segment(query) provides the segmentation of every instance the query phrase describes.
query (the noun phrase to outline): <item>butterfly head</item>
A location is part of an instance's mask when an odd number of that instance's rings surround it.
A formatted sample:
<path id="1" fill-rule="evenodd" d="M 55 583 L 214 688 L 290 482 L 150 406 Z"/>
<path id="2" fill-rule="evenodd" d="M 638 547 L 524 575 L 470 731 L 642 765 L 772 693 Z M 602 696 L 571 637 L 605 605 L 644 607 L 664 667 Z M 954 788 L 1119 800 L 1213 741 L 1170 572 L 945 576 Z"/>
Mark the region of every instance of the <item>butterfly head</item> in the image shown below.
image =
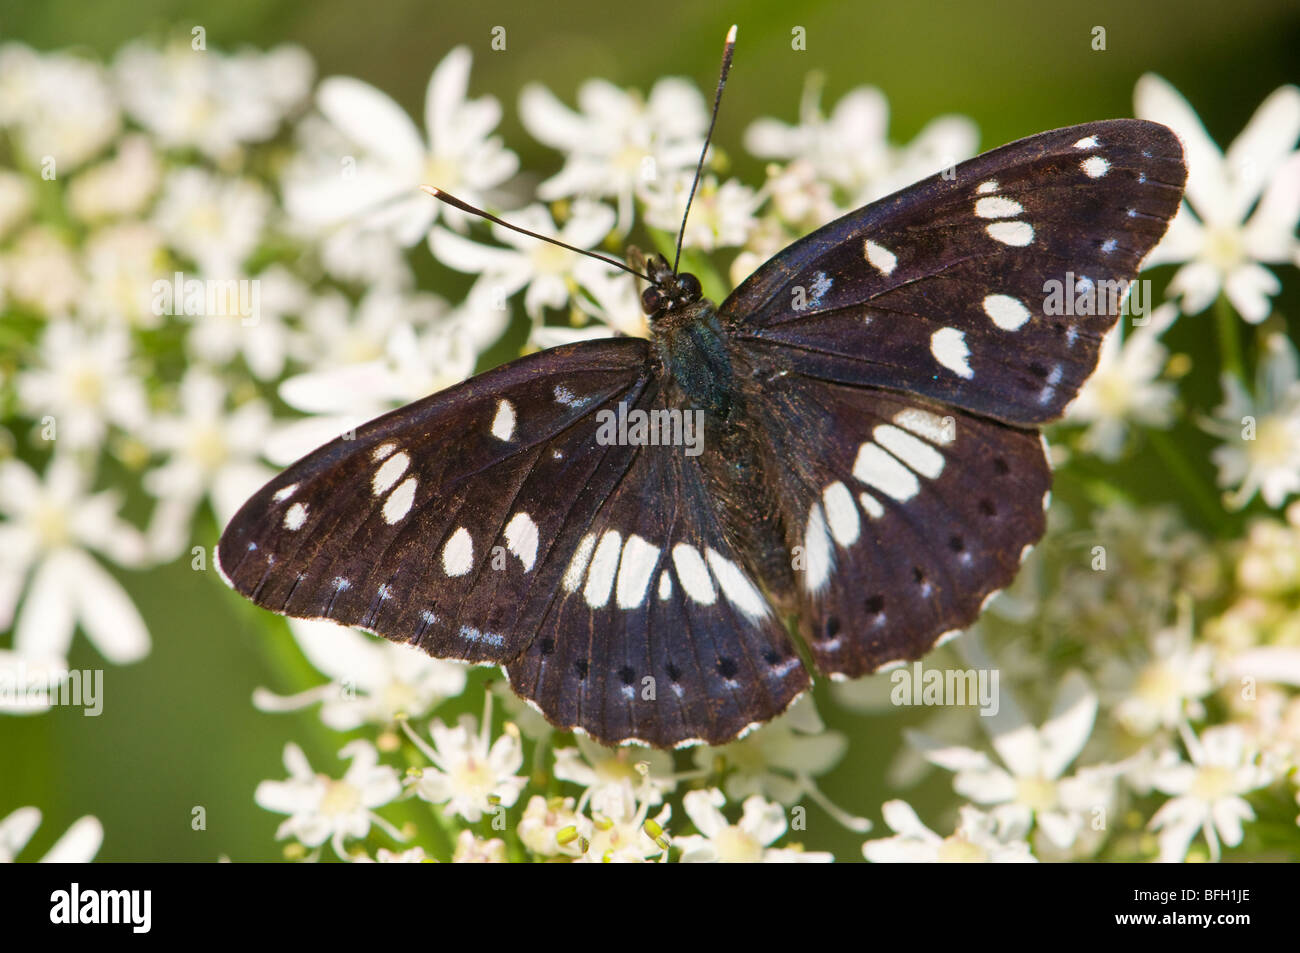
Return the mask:
<path id="1" fill-rule="evenodd" d="M 656 255 L 644 263 L 644 271 L 653 283 L 642 294 L 642 305 L 645 312 L 652 320 L 663 317 L 671 312 L 678 312 L 701 300 L 702 292 L 700 283 L 696 277 L 688 273 L 675 274 L 666 259 L 661 255 Z"/>

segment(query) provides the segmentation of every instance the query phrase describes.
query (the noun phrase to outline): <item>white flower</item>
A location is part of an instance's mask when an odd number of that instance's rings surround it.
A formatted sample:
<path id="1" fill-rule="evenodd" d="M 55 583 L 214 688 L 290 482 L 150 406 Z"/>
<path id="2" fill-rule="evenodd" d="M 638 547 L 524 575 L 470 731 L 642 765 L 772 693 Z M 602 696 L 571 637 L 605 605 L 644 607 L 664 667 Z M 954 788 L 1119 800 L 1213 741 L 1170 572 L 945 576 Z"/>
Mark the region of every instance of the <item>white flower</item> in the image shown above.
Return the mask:
<path id="1" fill-rule="evenodd" d="M 199 272 L 212 279 L 223 280 L 243 277 L 242 266 L 258 244 L 271 206 L 271 200 L 264 186 L 250 178 L 227 178 L 193 165 L 170 171 L 164 183 L 163 192 L 153 213 L 154 221 L 171 247 L 181 255 L 194 261 Z"/>
<path id="2" fill-rule="evenodd" d="M 160 500 L 150 528 L 151 546 L 159 558 L 172 558 L 188 540 L 188 524 L 203 497 L 209 497 L 220 525 L 225 525 L 243 503 L 274 474 L 257 459 L 270 425 L 270 411 L 260 399 L 249 400 L 229 412 L 226 408 L 228 393 L 224 384 L 202 368 L 193 367 L 185 373 L 179 388 L 177 413 L 155 417 L 141 435 L 155 451 L 168 455 L 165 463 L 143 474 L 144 488 Z"/>
<path id="3" fill-rule="evenodd" d="M 202 312 L 186 315 L 191 327 L 186 339 L 187 352 L 198 361 L 223 366 L 241 355 L 255 378 L 266 381 L 274 380 L 282 374 L 290 352 L 292 339 L 285 320 L 286 316 L 300 313 L 309 305 L 308 291 L 299 279 L 278 263 L 269 267 L 253 278 L 222 278 L 210 275 L 182 275 L 187 285 L 194 278 L 204 283 L 205 299 Z M 171 286 L 175 285 L 175 277 L 169 276 Z"/>
<path id="4" fill-rule="evenodd" d="M 1007 827 L 1004 821 L 968 805 L 962 805 L 957 830 L 950 837 L 942 838 L 924 825 L 910 806 L 902 800 L 891 800 L 882 807 L 885 822 L 895 832 L 895 836 L 866 842 L 863 846 L 863 854 L 870 861 L 877 863 L 938 863 L 949 862 L 1004 863 L 1037 862 L 1024 838 L 1025 830 Z"/>
<path id="5" fill-rule="evenodd" d="M 1227 497 L 1228 505 L 1235 509 L 1245 507 L 1258 492 L 1269 507 L 1278 508 L 1291 496 L 1300 491 L 1300 377 L 1295 349 L 1284 335 L 1275 333 L 1268 336 L 1257 370 L 1257 381 L 1253 398 L 1234 376 L 1223 374 L 1224 402 L 1216 411 L 1214 419 L 1203 423 L 1203 428 L 1226 441 L 1213 451 L 1212 457 L 1219 469 L 1218 482 L 1221 487 L 1236 488 Z"/>
<path id="6" fill-rule="evenodd" d="M 289 619 L 290 628 L 298 644 L 313 666 L 333 681 L 285 699 L 261 688 L 254 693 L 254 704 L 263 711 L 294 710 L 319 701 L 321 722 L 337 731 L 349 731 L 366 724 L 389 726 L 400 716 L 422 717 L 447 698 L 459 696 L 465 687 L 467 668 L 460 663 L 436 659 L 412 647 L 377 639 L 325 619 L 305 620 Z"/>
<path id="7" fill-rule="evenodd" d="M 1081 770 L 1074 778 L 1062 779 L 1065 769 L 1076 759 L 1091 733 L 1097 710 L 1097 698 L 1082 675 L 1073 671 L 1062 680 L 1050 717 L 1040 728 L 1034 728 L 1009 693 L 1003 691 L 998 712 L 982 720 L 992 744 L 1006 768 L 996 765 L 985 753 L 968 748 L 938 744 L 912 732 L 908 740 L 923 751 L 929 761 L 955 773 L 954 791 L 977 803 L 1000 806 L 993 812 L 1000 822 L 1026 831 L 1033 821 L 1052 844 L 1061 849 L 1071 847 L 1094 811 L 1104 810 L 1110 801 L 1114 771 L 1098 768 Z"/>
<path id="8" fill-rule="evenodd" d="M 756 794 L 744 801 L 742 818 L 734 825 L 730 824 L 721 810 L 727 801 L 723 793 L 715 788 L 688 792 L 683 799 L 683 807 L 700 834 L 680 836 L 674 839 L 674 845 L 682 851 L 680 862 L 764 863 L 829 862 L 834 859 L 830 853 L 772 848 L 772 844 L 786 833 L 787 825 L 784 808 L 779 804 L 768 802 Z"/>
<path id="9" fill-rule="evenodd" d="M 15 172 L 5 169 L 0 169 L 0 239 L 4 238 L 20 224 L 27 221 L 35 203 L 35 198 L 31 184 L 27 178 Z"/>
<path id="10" fill-rule="evenodd" d="M 160 234 L 151 224 L 139 221 L 127 221 L 98 229 L 88 235 L 85 252 L 87 290 L 78 317 L 90 323 L 154 329 L 165 320 L 154 306 L 153 283 L 158 276 L 164 253 Z"/>
<path id="11" fill-rule="evenodd" d="M 0 47 L 0 97 L 5 103 L 0 108 L 0 123 L 9 123 L 16 134 L 19 154 L 28 165 L 40 169 L 49 158 L 56 164 L 50 171 L 59 177 L 93 157 L 119 132 L 121 119 L 117 104 L 99 65 L 62 53 L 39 54 L 20 44 L 10 43 Z"/>
<path id="12" fill-rule="evenodd" d="M 576 812 L 574 798 L 546 798 L 535 794 L 528 802 L 518 828 L 519 838 L 526 848 L 536 855 L 544 857 L 566 856 L 577 857 L 583 852 L 582 838 L 590 839 L 592 827 L 590 821 Z"/>
<path id="13" fill-rule="evenodd" d="M 59 699 L 58 694 L 71 676 L 66 659 L 57 657 L 39 658 L 24 655 L 0 648 L 0 714 L 28 715 L 46 713 Z M 0 605 L 6 604 L 11 597 L 16 599 L 16 594 L 0 593 Z M 21 578 L 9 577 L 8 584 L 21 584 Z"/>
<path id="14" fill-rule="evenodd" d="M 1177 390 L 1171 382 L 1158 380 L 1166 364 L 1168 353 L 1158 337 L 1171 326 L 1177 315 L 1177 307 L 1168 302 L 1155 310 L 1145 323 L 1126 335 L 1124 319 L 1103 339 L 1096 369 L 1076 398 L 1067 408 L 1067 420 L 1089 425 L 1078 443 L 1082 448 L 1107 460 L 1117 460 L 1123 449 L 1130 424 L 1166 430 L 1172 422 Z"/>
<path id="15" fill-rule="evenodd" d="M 1246 321 L 1259 324 L 1271 311 L 1270 297 L 1282 289 L 1277 277 L 1262 265 L 1289 263 L 1299 248 L 1294 234 L 1300 214 L 1300 153 L 1293 152 L 1300 133 L 1300 88 L 1281 86 L 1265 100 L 1225 155 L 1211 139 L 1191 106 L 1169 83 L 1152 73 L 1141 77 L 1135 91 L 1135 116 L 1169 125 L 1179 136 L 1186 151 L 1188 172 L 1185 201 L 1161 242 L 1146 258 L 1144 266 L 1185 262 L 1168 285 L 1170 294 L 1181 296 L 1181 308 L 1187 313 L 1198 313 L 1210 305 L 1221 291 Z"/>
<path id="16" fill-rule="evenodd" d="M 1130 664 L 1113 656 L 1103 670 L 1103 677 L 1109 684 L 1109 695 L 1114 704 L 1114 717 L 1130 733 L 1144 738 L 1159 729 L 1172 729 L 1188 718 L 1200 719 L 1204 714 L 1204 707 L 1199 701 L 1215 688 L 1212 676 L 1213 652 L 1207 644 L 1194 644 L 1191 614 L 1186 611 L 1176 626 L 1160 630 L 1151 637 L 1149 657 L 1140 664 Z"/>
<path id="17" fill-rule="evenodd" d="M 573 297 L 576 308 L 600 322 L 582 328 L 534 324 L 529 340 L 530 345 L 543 349 L 577 341 L 608 337 L 613 334 L 649 338 L 649 321 L 642 307 L 640 293 L 635 279 L 630 275 L 588 258 L 584 258 L 574 265 L 573 276 L 580 288 L 580 293 Z"/>
<path id="18" fill-rule="evenodd" d="M 579 863 L 641 863 L 653 857 L 664 857 L 669 843 L 662 829 L 671 816 L 671 806 L 666 804 L 652 821 L 647 819 L 649 803 L 638 800 L 631 781 L 625 780 L 595 788 L 591 798 L 592 822 L 590 841 Z"/>
<path id="19" fill-rule="evenodd" d="M 51 439 L 72 449 L 97 448 L 103 443 L 110 425 L 131 433 L 143 425 L 147 415 L 143 384 L 131 367 L 133 355 L 130 337 L 122 327 L 89 331 L 65 319 L 48 323 L 40 345 L 41 366 L 20 373 L 17 382 L 20 403 L 26 414 L 46 425 L 45 416 L 53 417 Z"/>
<path id="20" fill-rule="evenodd" d="M 456 727 L 448 727 L 439 719 L 431 723 L 432 748 L 407 727 L 407 734 L 434 766 L 423 769 L 414 785 L 419 798 L 434 804 L 445 804 L 444 813 L 449 817 L 457 814 L 473 824 L 502 807 L 513 807 L 528 779 L 516 774 L 523 765 L 523 753 L 517 732 L 508 727 L 493 743 L 490 734 L 491 696 L 489 692 L 481 731 L 476 730 L 476 719 L 471 715 L 463 715 Z"/>
<path id="21" fill-rule="evenodd" d="M 719 185 L 714 176 L 703 176 L 692 203 L 684 234 L 683 247 L 708 253 L 718 248 L 744 245 L 757 226 L 755 214 L 763 199 L 753 189 L 732 178 Z M 644 189 L 646 223 L 675 235 L 681 226 L 686 201 L 694 176 L 693 170 L 684 170 L 670 177 L 662 176 Z"/>
<path id="22" fill-rule="evenodd" d="M 373 811 L 394 800 L 401 792 L 401 783 L 394 768 L 379 763 L 378 751 L 368 741 L 357 739 L 346 744 L 338 755 L 351 763 L 341 780 L 313 772 L 302 750 L 292 742 L 285 745 L 284 763 L 290 777 L 284 781 L 261 781 L 255 792 L 255 803 L 267 810 L 290 815 L 277 829 L 276 839 L 292 837 L 307 847 L 319 847 L 328 840 L 339 858 L 346 858 L 344 840 L 366 838 L 373 823 L 397 840 L 403 840 L 402 835 Z"/>
<path id="23" fill-rule="evenodd" d="M 771 118 L 754 121 L 745 134 L 745 147 L 756 156 L 785 159 L 801 159 L 811 163 L 820 178 L 843 189 L 854 205 L 865 204 L 974 155 L 978 139 L 975 125 L 966 117 L 944 116 L 931 121 L 908 147 L 892 147 L 887 140 L 888 106 L 883 92 L 873 87 L 859 87 L 846 94 L 827 117 L 820 111 L 821 85 L 810 79 L 805 87 L 798 124 L 791 126 Z"/>
<path id="24" fill-rule="evenodd" d="M 22 657 L 40 659 L 67 657 L 78 622 L 101 654 L 113 664 L 124 664 L 142 659 L 149 651 L 149 635 L 143 619 L 120 584 L 88 554 L 87 548 L 97 551 L 120 565 L 137 566 L 144 562 L 145 544 L 139 532 L 116 515 L 121 499 L 111 490 L 89 496 L 86 492 L 87 477 L 70 457 L 56 455 L 47 467 L 43 483 L 27 465 L 14 459 L 0 463 L 0 514 L 7 518 L 0 526 L 0 628 L 8 628 L 24 579 L 30 578 L 15 629 L 13 648 Z"/>
<path id="25" fill-rule="evenodd" d="M 452 859 L 452 863 L 507 863 L 505 843 L 499 839 L 483 839 L 466 830 L 459 833 Z"/>
<path id="26" fill-rule="evenodd" d="M 143 43 L 131 43 L 120 51 L 114 64 L 115 79 L 125 107 L 132 118 L 151 132 L 165 149 L 194 147 L 213 160 L 229 160 L 243 143 L 262 142 L 274 136 L 283 117 L 306 98 L 314 69 L 309 55 L 298 47 L 282 45 L 265 52 L 250 50 L 228 55 L 216 50 L 193 50 L 189 44 L 178 43 L 161 50 Z"/>
<path id="27" fill-rule="evenodd" d="M 59 839 L 40 860 L 45 863 L 89 863 L 98 852 L 103 840 L 103 827 L 96 817 L 88 815 L 76 821 Z M 23 807 L 14 811 L 0 821 L 0 863 L 12 863 L 30 840 L 41 822 L 41 811 L 35 807 Z"/>
<path id="28" fill-rule="evenodd" d="M 841 761 L 847 749 L 847 739 L 840 733 L 826 730 L 809 696 L 802 696 L 785 714 L 741 739 L 719 748 L 700 746 L 695 749 L 694 761 L 702 769 L 711 769 L 718 756 L 724 758 L 729 770 L 723 789 L 731 801 L 741 801 L 755 793 L 789 806 L 794 804 L 806 794 L 833 817 L 851 830 L 865 832 L 871 825 L 867 819 L 850 815 L 827 799 L 812 778 L 827 772 Z"/>
<path id="29" fill-rule="evenodd" d="M 683 79 L 663 78 L 654 85 L 647 100 L 635 92 L 623 91 L 605 80 L 589 79 L 578 89 L 579 112 L 571 111 L 541 84 L 528 85 L 520 96 L 520 117 L 527 130 L 540 141 L 567 154 L 563 170 L 538 186 L 538 196 L 547 202 L 568 196 L 617 197 L 619 233 L 626 234 L 631 227 L 634 194 L 648 183 L 696 166 L 709 120 L 703 97 L 693 85 Z"/>
<path id="30" fill-rule="evenodd" d="M 159 160 L 148 137 L 137 134 L 124 136 L 118 145 L 116 156 L 78 173 L 69 184 L 66 200 L 68 209 L 84 222 L 97 222 L 111 218 L 141 215 L 162 180 Z"/>
<path id="31" fill-rule="evenodd" d="M 414 401 L 470 377 L 481 352 L 499 335 L 508 322 L 509 312 L 489 308 L 480 296 L 471 295 L 462 307 L 447 313 L 442 299 L 426 294 L 404 294 L 390 288 L 373 288 L 354 311 L 344 298 L 331 295 L 319 299 L 306 315 L 305 322 L 328 348 L 311 359 L 312 370 L 287 378 L 279 387 L 279 395 L 288 405 L 311 416 L 282 425 L 266 444 L 267 457 L 277 464 L 287 464 L 329 440 L 389 410 Z"/>
<path id="32" fill-rule="evenodd" d="M 9 252 L 0 256 L 0 271 L 4 276 L 7 294 L 13 300 L 30 306 L 47 317 L 60 317 L 74 310 L 83 299 L 84 283 L 78 263 L 64 237 L 47 227 L 38 225 L 27 228 L 16 240 Z"/>
<path id="33" fill-rule="evenodd" d="M 1243 838 L 1242 821 L 1255 819 L 1254 811 L 1241 795 L 1268 785 L 1272 780 L 1270 773 L 1257 762 L 1256 753 L 1247 746 L 1245 733 L 1240 726 L 1229 724 L 1207 729 L 1199 739 L 1184 725 L 1183 732 L 1184 744 L 1192 760 L 1191 764 L 1179 761 L 1153 773 L 1153 785 L 1161 791 L 1174 796 L 1159 809 L 1149 824 L 1153 830 L 1160 830 L 1160 861 L 1179 862 L 1185 858 L 1192 839 L 1203 830 L 1214 862 L 1220 859 L 1220 843 L 1230 847 L 1238 846 Z"/>
<path id="34" fill-rule="evenodd" d="M 385 230 L 406 247 L 413 244 L 424 235 L 440 213 L 449 222 L 462 223 L 465 215 L 419 192 L 420 184 L 432 184 L 474 205 L 483 206 L 489 192 L 514 175 L 519 161 L 492 133 L 500 120 L 501 107 L 493 97 L 466 99 L 472 55 L 464 46 L 452 49 L 433 72 L 426 91 L 425 118 L 428 142 L 400 106 L 379 90 L 353 78 L 335 77 L 324 80 L 317 91 L 317 106 L 353 151 L 332 155 L 303 155 L 285 179 L 285 203 L 290 215 L 311 228 L 347 223 L 361 228 Z"/>
<path id="35" fill-rule="evenodd" d="M 637 798 L 653 806 L 662 803 L 664 795 L 672 792 L 677 785 L 673 773 L 673 760 L 668 752 L 638 747 L 607 748 L 598 744 L 583 734 L 577 734 L 575 747 L 556 748 L 554 752 L 555 760 L 554 777 L 559 780 L 569 781 L 589 790 L 625 781 L 633 784 Z"/>
<path id="36" fill-rule="evenodd" d="M 494 224 L 493 235 L 508 248 L 483 245 L 462 237 L 446 229 L 436 228 L 430 233 L 429 242 L 433 254 L 443 263 L 459 271 L 480 275 L 475 291 L 502 302 L 526 286 L 525 311 L 535 321 L 540 321 L 543 308 L 560 309 L 568 304 L 575 283 L 574 270 L 585 256 Z M 604 239 L 614 224 L 614 213 L 607 205 L 595 202 L 575 202 L 570 216 L 558 231 L 545 207 L 534 205 L 511 214 L 511 223 L 558 239 L 579 248 L 590 249 Z"/>

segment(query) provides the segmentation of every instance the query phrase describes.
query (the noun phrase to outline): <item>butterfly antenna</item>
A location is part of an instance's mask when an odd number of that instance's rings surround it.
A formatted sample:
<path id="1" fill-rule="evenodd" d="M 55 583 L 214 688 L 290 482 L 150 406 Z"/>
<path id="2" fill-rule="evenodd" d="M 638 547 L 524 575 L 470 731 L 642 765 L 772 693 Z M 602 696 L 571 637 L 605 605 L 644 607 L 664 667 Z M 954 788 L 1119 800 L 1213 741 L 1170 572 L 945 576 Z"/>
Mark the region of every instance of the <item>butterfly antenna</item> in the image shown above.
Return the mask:
<path id="1" fill-rule="evenodd" d="M 684 213 L 676 247 L 676 252 L 673 264 L 673 273 L 677 274 L 682 248 L 687 218 L 702 175 L 706 155 L 714 130 L 724 87 L 731 67 L 737 30 L 737 25 L 732 25 L 725 39 L 722 63 L 709 126 Z"/>
<path id="2" fill-rule="evenodd" d="M 595 259 L 620 269 L 654 284 L 653 279 L 610 256 L 577 247 L 552 237 L 540 234 L 508 222 L 486 211 L 473 206 L 438 188 L 428 185 L 421 185 L 422 191 L 452 207 L 519 233 Z"/>

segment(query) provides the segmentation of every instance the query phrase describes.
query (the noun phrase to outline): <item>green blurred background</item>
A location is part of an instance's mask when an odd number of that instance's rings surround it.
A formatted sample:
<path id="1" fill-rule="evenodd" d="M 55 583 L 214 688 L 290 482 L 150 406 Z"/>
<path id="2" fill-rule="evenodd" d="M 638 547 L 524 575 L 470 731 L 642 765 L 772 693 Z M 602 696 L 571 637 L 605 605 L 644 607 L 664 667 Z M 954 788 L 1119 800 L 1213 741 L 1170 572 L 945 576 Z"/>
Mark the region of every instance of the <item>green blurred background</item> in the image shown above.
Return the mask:
<path id="1" fill-rule="evenodd" d="M 310 51 L 321 75 L 354 75 L 388 92 L 418 118 L 429 73 L 451 46 L 466 42 L 475 52 L 470 94 L 494 94 L 506 108 L 501 131 L 527 173 L 540 178 L 558 169 L 558 156 L 529 139 L 516 118 L 517 95 L 526 82 L 542 81 L 569 103 L 580 80 L 594 75 L 645 90 L 661 75 L 684 75 L 711 90 L 723 35 L 733 21 L 740 25 L 735 67 L 715 136 L 743 180 L 758 186 L 763 168 L 740 150 L 744 128 L 762 114 L 793 121 L 807 72 L 824 72 L 827 107 L 853 86 L 877 84 L 891 103 L 890 139 L 904 143 L 936 115 L 957 111 L 978 122 L 982 150 L 1047 128 L 1131 113 L 1133 84 L 1144 71 L 1160 72 L 1187 96 L 1219 144 L 1229 143 L 1270 90 L 1300 78 L 1300 7 L 1292 0 L 1224 4 L 1170 0 L 1052 5 L 1035 2 L 968 3 L 824 2 L 803 4 L 795 14 L 788 3 L 431 3 L 414 0 L 244 0 L 206 4 L 143 0 L 124 5 L 67 0 L 0 3 L 0 35 L 44 50 L 74 48 L 106 58 L 132 37 L 187 38 L 193 25 L 205 26 L 210 49 L 295 42 Z M 155 647 L 144 663 L 105 670 L 105 713 L 94 719 L 66 707 L 38 717 L 0 720 L 0 817 L 24 803 L 40 806 L 46 819 L 24 857 L 39 856 L 77 816 L 95 813 L 106 829 L 100 860 L 272 860 L 282 856 L 272 834 L 281 818 L 256 808 L 251 797 L 258 780 L 283 777 L 280 755 L 286 739 L 302 742 L 315 768 L 337 774 L 337 741 L 320 728 L 314 710 L 298 715 L 261 715 L 249 703 L 254 686 L 289 689 L 271 653 L 289 651 L 288 637 L 268 640 L 266 619 L 223 588 L 213 572 L 193 572 L 187 560 L 146 573 L 118 574 L 148 621 Z M 879 803 L 896 795 L 881 777 L 912 715 L 862 716 L 839 712 L 826 700 L 822 714 L 853 738 L 848 758 L 822 785 L 833 801 L 878 818 Z M 811 806 L 805 845 L 858 860 L 861 841 Z M 1173 349 L 1213 357 L 1211 320 L 1182 321 L 1169 338 Z M 1137 499 L 1160 499 L 1167 481 L 1156 461 L 1144 468 L 1141 457 L 1129 467 Z M 920 790 L 905 795 L 920 810 L 945 800 L 949 777 L 933 775 Z M 80 636 L 69 659 L 72 668 L 97 668 L 103 662 Z M 1184 394 L 1212 406 L 1218 393 L 1212 375 Z M 414 256 L 433 291 L 441 274 L 421 245 Z M 507 29 L 507 51 L 490 50 L 490 30 L 499 24 Z M 206 808 L 207 831 L 191 831 L 191 809 Z M 807 51 L 791 50 L 791 29 L 806 28 Z M 1106 28 L 1106 51 L 1090 48 L 1095 26 Z M 200 531 L 210 547 L 218 533 L 210 518 Z M 1179 438 L 1210 444 L 1187 427 Z M 1214 477 L 1206 461 L 1200 468 L 1208 489 Z M 1278 310 L 1296 309 L 1284 296 Z"/>

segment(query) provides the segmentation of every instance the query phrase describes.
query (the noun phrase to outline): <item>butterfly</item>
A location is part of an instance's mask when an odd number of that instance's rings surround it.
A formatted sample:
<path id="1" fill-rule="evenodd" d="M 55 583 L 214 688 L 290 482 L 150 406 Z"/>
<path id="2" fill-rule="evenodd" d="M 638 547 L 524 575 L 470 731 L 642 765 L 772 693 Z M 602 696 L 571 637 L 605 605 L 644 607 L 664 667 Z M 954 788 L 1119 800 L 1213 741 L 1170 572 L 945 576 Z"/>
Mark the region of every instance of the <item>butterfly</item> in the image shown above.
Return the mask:
<path id="1" fill-rule="evenodd" d="M 527 355 L 380 417 L 307 455 L 254 494 L 223 531 L 216 557 L 231 587 L 274 613 L 353 625 L 440 657 L 502 666 L 513 690 L 560 728 L 581 730 L 604 744 L 639 742 L 658 747 L 725 743 L 779 714 L 812 685 L 810 673 L 853 678 L 921 655 L 973 622 L 992 595 L 1013 581 L 1024 555 L 1043 534 L 1052 473 L 1038 427 L 1060 416 L 1094 369 L 1118 307 L 1055 308 L 1045 291 L 1054 280 L 1084 301 L 1131 280 L 1179 207 L 1186 178 L 1182 146 L 1169 128 L 1122 118 L 1052 130 L 1000 147 L 832 221 L 773 256 L 717 306 L 662 257 L 632 263 L 650 279 L 642 298 L 653 336 L 585 341 Z"/>

